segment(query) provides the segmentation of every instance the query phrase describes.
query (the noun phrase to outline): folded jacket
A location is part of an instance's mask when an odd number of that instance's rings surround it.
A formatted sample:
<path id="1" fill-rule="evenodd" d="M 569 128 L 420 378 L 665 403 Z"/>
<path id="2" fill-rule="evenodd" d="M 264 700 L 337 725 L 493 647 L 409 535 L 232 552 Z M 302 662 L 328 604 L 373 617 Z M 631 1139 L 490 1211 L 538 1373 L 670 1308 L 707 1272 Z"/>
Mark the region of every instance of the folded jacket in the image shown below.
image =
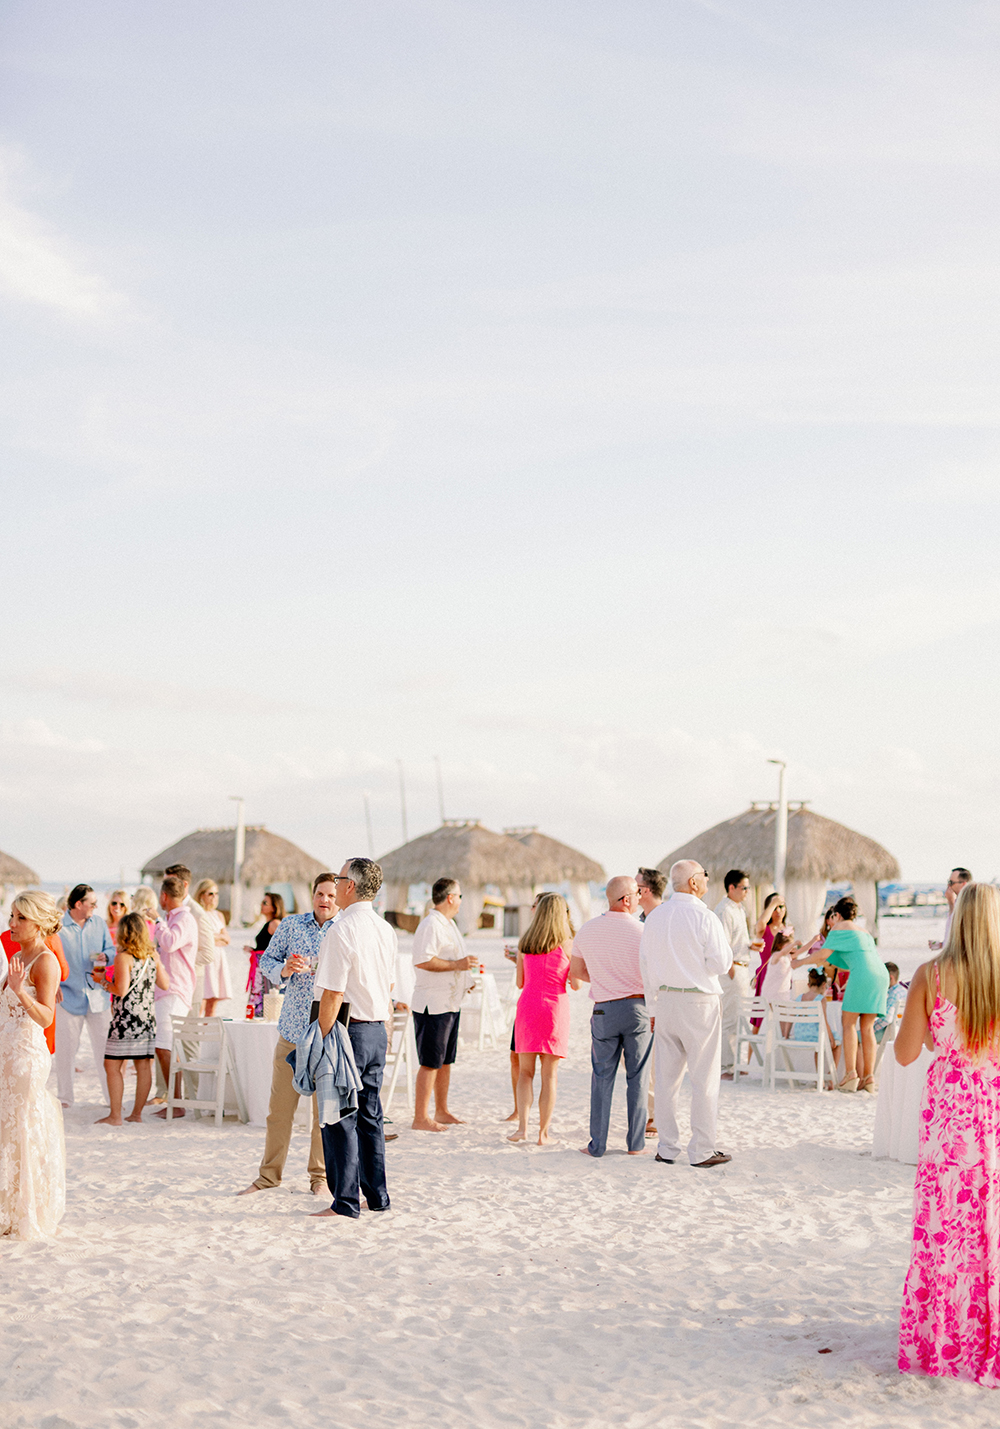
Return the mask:
<path id="1" fill-rule="evenodd" d="M 316 1096 L 320 1125 L 333 1124 L 358 1109 L 358 1093 L 362 1086 L 348 1032 L 341 1022 L 336 1022 L 324 1038 L 317 1019 L 309 1024 L 303 1037 L 285 1060 L 293 1069 L 293 1087 L 300 1096 Z"/>

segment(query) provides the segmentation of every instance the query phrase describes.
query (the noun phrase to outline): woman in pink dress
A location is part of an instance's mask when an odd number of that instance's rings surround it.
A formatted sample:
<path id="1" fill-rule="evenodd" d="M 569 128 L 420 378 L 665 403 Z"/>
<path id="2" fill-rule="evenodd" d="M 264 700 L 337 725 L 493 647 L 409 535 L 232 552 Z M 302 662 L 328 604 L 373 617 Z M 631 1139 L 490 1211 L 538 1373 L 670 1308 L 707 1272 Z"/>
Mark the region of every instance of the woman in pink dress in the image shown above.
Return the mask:
<path id="1" fill-rule="evenodd" d="M 938 1051 L 926 1074 L 914 1199 L 913 1239 L 902 1304 L 899 1351 L 899 1370 L 973 1381 L 986 1387 L 1000 1386 L 1000 890 L 970 882 L 960 894 L 945 947 L 938 958 L 916 970 L 893 1052 L 901 1066 L 915 1061 L 926 1042 Z"/>
<path id="2" fill-rule="evenodd" d="M 522 990 L 517 1006 L 514 1031 L 519 1067 L 516 1095 L 518 1130 L 507 1139 L 513 1142 L 526 1141 L 528 1116 L 532 1103 L 536 1058 L 541 1060 L 541 1084 L 539 1096 L 539 1146 L 547 1143 L 555 1103 L 558 1063 L 568 1050 L 570 1011 L 566 982 L 576 991 L 580 983 L 568 977 L 574 932 L 566 901 L 559 893 L 546 893 L 540 897 L 531 923 L 518 945 L 516 984 Z"/>

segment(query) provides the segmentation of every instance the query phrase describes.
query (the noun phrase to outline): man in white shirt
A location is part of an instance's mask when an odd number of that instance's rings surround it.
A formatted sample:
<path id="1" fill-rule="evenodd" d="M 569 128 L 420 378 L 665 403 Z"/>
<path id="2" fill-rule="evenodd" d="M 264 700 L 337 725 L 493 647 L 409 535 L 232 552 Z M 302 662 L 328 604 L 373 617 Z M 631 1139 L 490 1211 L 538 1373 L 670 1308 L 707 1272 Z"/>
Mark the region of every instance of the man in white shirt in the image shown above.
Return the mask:
<path id="1" fill-rule="evenodd" d="M 388 1211 L 390 1204 L 385 1175 L 385 1144 L 380 1093 L 388 1043 L 386 1023 L 391 1021 L 391 999 L 397 942 L 393 928 L 373 910 L 372 903 L 382 884 L 382 869 L 373 860 L 359 857 L 349 860 L 335 878 L 340 914 L 322 936 L 313 990 L 319 998 L 319 1030 L 324 1036 L 331 1030 L 345 1002 L 349 1007 L 348 1032 L 361 1082 L 357 1110 L 322 1128 L 327 1181 L 334 1200 L 330 1209 L 316 1214 L 356 1220 L 360 1215 L 360 1192 L 364 1193 L 369 1211 Z"/>
<path id="2" fill-rule="evenodd" d="M 608 912 L 583 924 L 573 943 L 570 977 L 588 982 L 593 1006 L 591 1022 L 592 1044 L 592 1071 L 589 1142 L 581 1151 L 596 1158 L 605 1155 L 614 1087 L 619 1063 L 624 1055 L 627 1085 L 628 1155 L 644 1154 L 646 1104 L 652 1036 L 639 962 L 642 927 L 635 916 L 639 906 L 639 892 L 635 878 L 617 875 L 607 883 Z"/>
<path id="3" fill-rule="evenodd" d="M 173 1042 L 173 1017 L 187 1016 L 190 1012 L 195 983 L 195 967 L 198 943 L 198 925 L 194 916 L 186 906 L 183 878 L 169 875 L 161 882 L 160 905 L 167 915 L 166 922 L 157 925 L 155 936 L 156 946 L 169 980 L 169 988 L 165 990 L 157 987 L 154 992 L 154 1007 L 156 1023 L 155 1049 L 157 1061 L 166 1086 L 168 1082 Z M 181 1095 L 181 1073 L 175 1077 L 175 1096 Z M 167 1107 L 154 1114 L 161 1118 L 167 1118 Z M 185 1108 L 174 1110 L 174 1117 L 184 1117 Z M 191 1056 L 194 1049 L 185 1045 L 184 1055 Z"/>
<path id="4" fill-rule="evenodd" d="M 751 995 L 751 949 L 748 925 L 744 904 L 750 887 L 749 875 L 738 869 L 731 869 L 726 873 L 724 883 L 726 895 L 715 907 L 714 912 L 719 919 L 732 952 L 733 961 L 728 973 L 722 979 L 721 1017 L 722 1021 L 722 1078 L 731 1081 L 734 1074 L 734 1051 L 738 1017 L 741 1000 Z"/>
<path id="5" fill-rule="evenodd" d="M 691 1132 L 687 1155 L 691 1164 L 705 1169 L 727 1163 L 731 1157 L 715 1149 L 721 1054 L 720 974 L 727 974 L 733 957 L 719 920 L 702 903 L 709 882 L 703 868 L 694 860 L 681 860 L 670 869 L 671 898 L 653 911 L 643 926 L 639 957 L 647 1006 L 654 1013 L 657 1123 L 660 1134 L 656 1160 L 673 1165 L 681 1152 L 676 1103 L 686 1064 L 692 1085 Z"/>
<path id="6" fill-rule="evenodd" d="M 951 869 L 945 892 L 949 910 L 948 912 L 942 941 L 928 940 L 928 946 L 931 951 L 941 951 L 947 941 L 958 897 L 965 885 L 972 882 L 972 876 L 970 871 L 962 866 Z"/>
<path id="7" fill-rule="evenodd" d="M 454 922 L 461 905 L 461 891 L 457 880 L 444 877 L 437 879 L 432 888 L 433 909 L 417 926 L 413 946 L 414 985 L 411 1002 L 419 1067 L 416 1080 L 414 1130 L 441 1132 L 447 1125 L 462 1124 L 447 1108 L 451 1068 L 456 1058 L 461 1004 L 470 986 L 469 971 L 478 965 L 477 957 L 466 955 L 463 940 Z M 429 1115 L 432 1092 L 435 1104 L 435 1116 Z"/>

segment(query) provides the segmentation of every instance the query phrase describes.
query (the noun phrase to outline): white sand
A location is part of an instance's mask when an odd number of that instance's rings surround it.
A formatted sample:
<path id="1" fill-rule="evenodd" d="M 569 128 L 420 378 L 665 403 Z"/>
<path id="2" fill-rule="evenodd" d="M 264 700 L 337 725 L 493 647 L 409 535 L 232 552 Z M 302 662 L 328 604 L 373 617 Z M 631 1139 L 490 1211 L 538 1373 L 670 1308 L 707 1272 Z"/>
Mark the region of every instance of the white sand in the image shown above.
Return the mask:
<path id="1" fill-rule="evenodd" d="M 81 1078 L 82 1103 L 67 1113 L 68 1211 L 53 1244 L 3 1244 L 0 1425 L 47 1429 L 171 1425 L 422 1426 L 543 1426 L 547 1429 L 659 1426 L 969 1426 L 994 1422 L 1000 1403 L 989 1390 L 899 1375 L 895 1368 L 897 1313 L 907 1260 L 913 1169 L 869 1158 L 874 1099 L 725 1087 L 719 1141 L 735 1155 L 730 1167 L 707 1172 L 623 1156 L 624 1108 L 616 1102 L 612 1153 L 596 1164 L 577 1153 L 586 1140 L 589 1077 L 586 998 L 575 997 L 572 1052 L 563 1069 L 555 1123 L 559 1144 L 543 1150 L 508 1146 L 500 1119 L 510 1108 L 506 1051 L 463 1050 L 454 1079 L 454 1106 L 471 1124 L 437 1137 L 409 1132 L 399 1098 L 393 1108 L 401 1139 L 388 1149 L 392 1213 L 351 1223 L 309 1220 L 304 1134 L 295 1135 L 286 1189 L 237 1200 L 232 1194 L 254 1176 L 264 1133 L 231 1123 L 96 1129 L 96 1080 Z"/>

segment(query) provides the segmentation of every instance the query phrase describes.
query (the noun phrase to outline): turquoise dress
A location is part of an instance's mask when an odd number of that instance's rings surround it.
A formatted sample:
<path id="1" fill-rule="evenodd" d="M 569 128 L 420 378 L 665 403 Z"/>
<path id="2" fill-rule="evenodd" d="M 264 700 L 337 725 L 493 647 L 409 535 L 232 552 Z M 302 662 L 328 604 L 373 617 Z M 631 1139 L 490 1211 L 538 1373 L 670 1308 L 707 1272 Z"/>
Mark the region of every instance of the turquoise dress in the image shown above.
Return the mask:
<path id="1" fill-rule="evenodd" d="M 856 929 L 837 928 L 830 931 L 823 946 L 827 961 L 835 967 L 848 970 L 849 976 L 843 1000 L 843 1011 L 885 1017 L 890 974 L 879 956 L 873 937 L 867 932 Z"/>

